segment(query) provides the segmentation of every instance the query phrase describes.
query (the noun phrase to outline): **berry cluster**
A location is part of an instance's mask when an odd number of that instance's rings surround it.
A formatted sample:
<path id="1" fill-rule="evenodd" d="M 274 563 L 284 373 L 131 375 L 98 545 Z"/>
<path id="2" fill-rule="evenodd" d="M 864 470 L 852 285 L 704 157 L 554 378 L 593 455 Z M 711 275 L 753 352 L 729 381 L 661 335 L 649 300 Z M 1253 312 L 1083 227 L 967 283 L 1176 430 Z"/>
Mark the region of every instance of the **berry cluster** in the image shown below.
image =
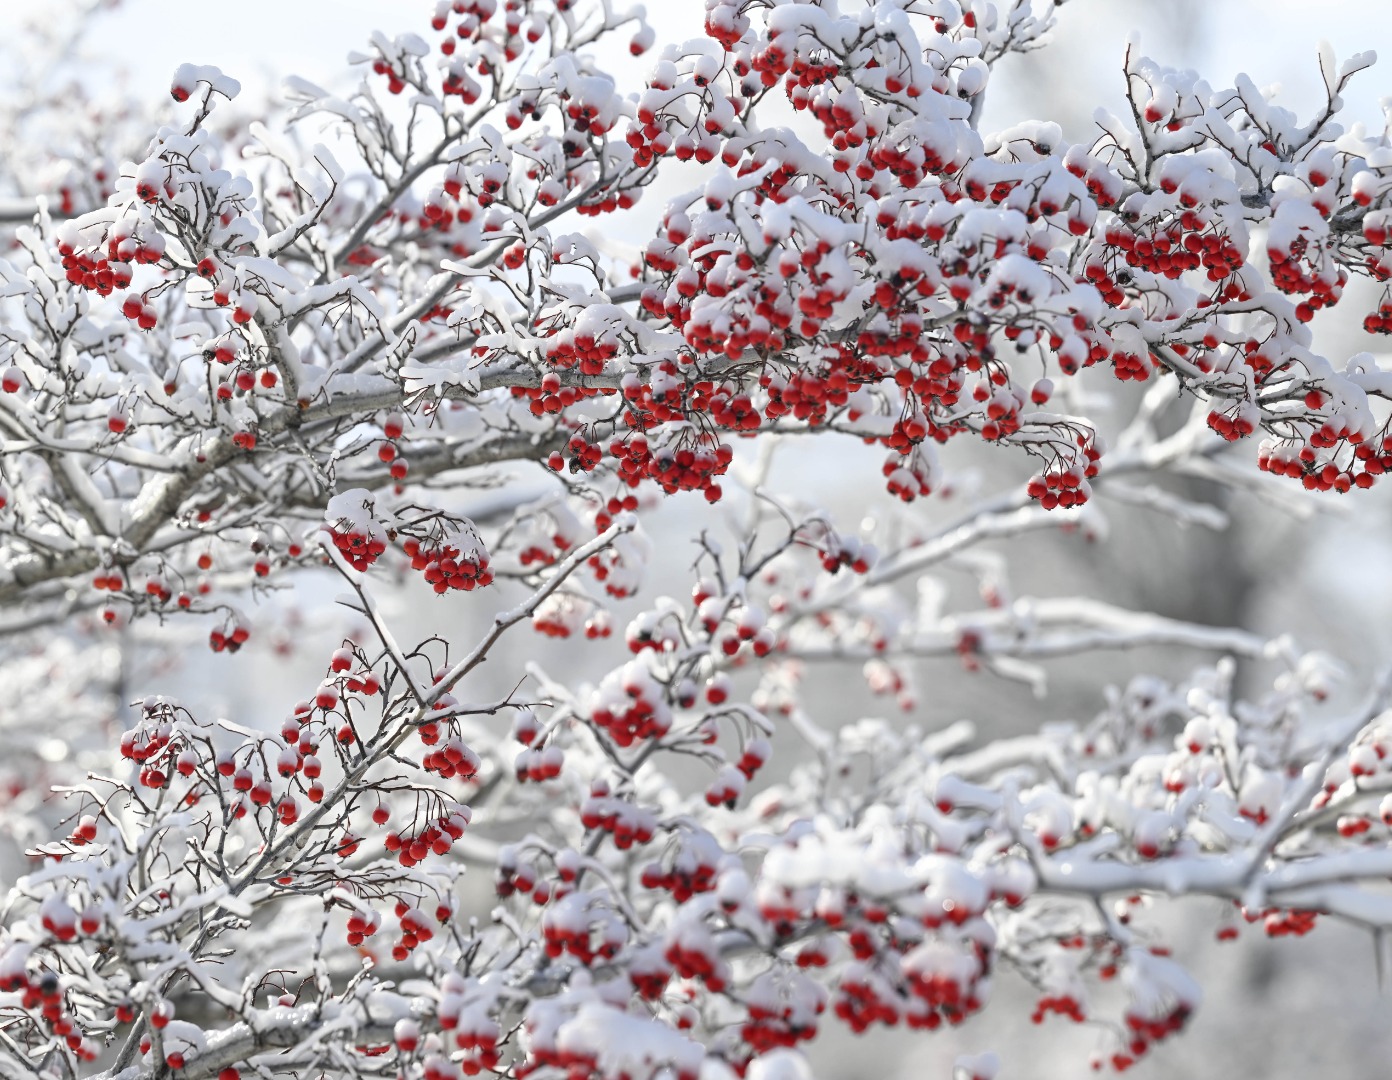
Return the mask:
<path id="1" fill-rule="evenodd" d="M 37 1023 L 51 1036 L 59 1039 L 84 1062 L 94 1061 L 100 1053 L 101 1045 L 96 1039 L 86 1037 L 78 1026 L 76 1019 L 70 1012 L 60 978 L 55 972 L 42 970 L 31 972 L 22 964 L 15 966 L 7 964 L 0 971 L 0 992 L 18 995 L 17 1005 L 32 1016 L 37 1013 Z"/>
<path id="2" fill-rule="evenodd" d="M 1116 1072 L 1126 1071 L 1155 1044 L 1182 1030 L 1193 1011 L 1187 1004 L 1179 1003 L 1155 1016 L 1128 1012 L 1124 1019 L 1130 1033 L 1126 1049 L 1112 1054 L 1111 1063 Z"/>
<path id="3" fill-rule="evenodd" d="M 653 811 L 637 806 L 627 799 L 610 794 L 609 785 L 603 781 L 592 782 L 589 796 L 581 803 L 580 812 L 581 823 L 587 830 L 598 830 L 611 834 L 616 847 L 624 851 L 636 844 L 642 845 L 652 841 L 657 829 L 657 820 Z"/>
<path id="4" fill-rule="evenodd" d="M 1304 235 L 1295 237 L 1287 251 L 1269 246 L 1268 255 L 1272 283 L 1284 293 L 1305 295 L 1305 299 L 1296 306 L 1297 318 L 1304 322 L 1310 321 L 1319 309 L 1335 305 L 1341 297 L 1348 278 L 1347 271 L 1335 265 L 1322 249 L 1309 243 Z"/>
<path id="5" fill-rule="evenodd" d="M 1046 1015 L 1052 1012 L 1066 1017 L 1078 1023 L 1086 1021 L 1086 1011 L 1078 999 L 1069 994 L 1045 995 L 1039 999 L 1030 1020 L 1036 1024 L 1042 1023 Z"/>
<path id="6" fill-rule="evenodd" d="M 441 855 L 447 854 L 455 841 L 462 837 L 471 819 L 471 812 L 466 806 L 457 805 L 450 812 L 437 818 L 414 835 L 402 835 L 394 831 L 388 832 L 385 838 L 385 847 L 388 852 L 395 853 L 400 864 L 409 868 L 421 862 L 430 854 Z"/>
<path id="7" fill-rule="evenodd" d="M 564 752 L 558 745 L 551 743 L 541 747 L 527 747 L 518 754 L 514 764 L 515 773 L 519 782 L 542 782 L 553 779 L 559 776 L 564 766 Z"/>
<path id="8" fill-rule="evenodd" d="M 977 986 L 989 968 L 990 954 L 986 946 L 975 943 L 951 944 L 945 941 L 928 941 L 906 954 L 900 964 L 908 989 L 928 1011 L 917 1008 L 909 1016 L 918 1020 L 921 1027 L 936 1028 L 933 1017 L 938 1017 L 940 1022 L 956 1025 L 981 1008 L 983 995 Z"/>
<path id="9" fill-rule="evenodd" d="M 1081 506 L 1088 501 L 1092 493 L 1088 479 L 1097 476 L 1100 451 L 1095 445 L 1086 445 L 1081 448 L 1085 464 L 1074 464 L 1065 468 L 1055 468 L 1030 478 L 1025 489 L 1030 497 L 1037 500 L 1044 509 Z"/>
<path id="10" fill-rule="evenodd" d="M 154 328 L 158 322 L 158 315 L 154 308 L 143 295 L 130 294 L 124 300 L 122 306 L 122 312 L 125 317 L 138 325 L 141 330 L 148 330 Z"/>
<path id="11" fill-rule="evenodd" d="M 551 638 L 568 638 L 588 622 L 586 613 L 593 609 L 590 604 L 569 594 L 552 593 L 537 609 L 532 616 L 532 626 L 535 631 Z"/>
<path id="12" fill-rule="evenodd" d="M 549 957 L 573 956 L 586 966 L 613 959 L 626 942 L 627 935 L 622 923 L 614 919 L 592 923 L 582 908 L 578 913 L 567 901 L 568 897 L 558 889 L 544 915 L 541 926 L 544 950 Z"/>
<path id="13" fill-rule="evenodd" d="M 599 337 L 581 327 L 556 327 L 551 330 L 546 342 L 544 357 L 548 363 L 561 370 L 577 366 L 582 375 L 597 376 L 603 372 L 607 363 L 618 355 L 619 342 L 612 337 Z"/>
<path id="14" fill-rule="evenodd" d="M 482 764 L 480 758 L 463 740 L 459 735 L 454 735 L 438 748 L 422 757 L 422 767 L 429 772 L 434 772 L 442 779 L 458 779 L 462 781 L 472 780 L 477 774 Z"/>
<path id="15" fill-rule="evenodd" d="M 1203 269 L 1210 282 L 1225 282 L 1246 263 L 1244 254 L 1225 230 L 1207 221 L 1195 210 L 1184 210 L 1178 217 L 1163 225 L 1157 222 L 1148 229 L 1141 230 L 1120 222 L 1109 227 L 1104 234 L 1104 245 L 1119 252 L 1127 267 L 1178 280 L 1186 271 Z M 1113 279 L 1103 294 L 1110 306 L 1118 306 L 1124 298 Z M 1173 188 L 1172 182 L 1162 182 L 1162 189 L 1166 186 Z"/>
<path id="16" fill-rule="evenodd" d="M 1365 317 L 1363 324 L 1364 330 L 1369 333 L 1392 334 L 1392 299 L 1385 299 L 1379 303 L 1378 309 Z"/>
<path id="17" fill-rule="evenodd" d="M 140 765 L 139 782 L 144 786 L 157 789 L 166 786 L 175 757 L 191 771 L 190 759 L 181 752 L 186 748 L 182 740 L 176 740 L 173 724 L 167 719 L 157 723 L 143 725 L 123 732 L 119 747 L 121 756 Z"/>
<path id="18" fill-rule="evenodd" d="M 536 867 L 522 860 L 516 848 L 509 846 L 501 849 L 495 862 L 495 890 L 498 896 L 505 899 L 517 893 L 530 894 L 536 891 L 538 895 L 534 899 L 538 905 L 544 904 L 550 898 L 550 886 L 548 882 L 540 879 Z"/>
<path id="19" fill-rule="evenodd" d="M 881 470 L 886 479 L 886 490 L 906 503 L 931 494 L 936 479 L 934 458 L 928 454 L 920 447 L 914 446 L 906 457 L 893 453 L 887 457 Z"/>
<path id="20" fill-rule="evenodd" d="M 214 628 L 209 635 L 209 647 L 214 652 L 221 652 L 225 651 L 235 653 L 250 639 L 250 628 L 244 623 L 240 621 L 234 621 L 220 628 Z"/>
<path id="21" fill-rule="evenodd" d="M 497 1064 L 498 1056 L 497 1045 L 502 1037 L 500 1026 L 478 1003 L 470 1002 L 466 995 L 466 983 L 457 973 L 450 973 L 443 978 L 436 1014 L 437 1021 L 443 1030 L 454 1032 L 455 1043 L 460 1049 L 477 1053 L 483 1068 L 491 1069 Z M 475 1075 L 475 1070 L 469 1070 L 469 1075 Z"/>
<path id="22" fill-rule="evenodd" d="M 1224 411 L 1212 410 L 1206 420 L 1210 429 L 1227 441 L 1235 441 L 1251 434 L 1255 431 L 1259 420 L 1256 407 L 1253 403 L 1242 401 Z"/>
<path id="23" fill-rule="evenodd" d="M 825 1011 L 825 993 L 803 994 L 803 1000 L 784 1001 L 776 1000 L 771 994 L 767 1004 L 754 1001 L 748 1002 L 748 1020 L 740 1027 L 741 1037 L 757 1056 L 779 1047 L 794 1047 L 815 1037 L 818 1032 L 817 1018 Z"/>
<path id="24" fill-rule="evenodd" d="M 489 585 L 493 580 L 488 554 L 476 532 L 469 526 L 460 544 L 432 543 L 411 537 L 403 541 L 403 550 L 411 560 L 412 569 L 420 572 L 436 593 L 442 594 L 452 589 L 468 591 Z"/>
<path id="25" fill-rule="evenodd" d="M 1325 425 L 1310 435 L 1303 445 L 1287 442 L 1263 441 L 1258 457 L 1258 467 L 1264 471 L 1299 479 L 1307 490 L 1347 492 L 1355 487 L 1365 489 L 1371 487 L 1379 476 L 1392 470 L 1392 435 L 1376 440 L 1364 440 L 1346 431 L 1342 433 L 1331 425 Z M 1352 445 L 1352 454 L 1339 455 L 1339 449 Z M 1320 450 L 1333 452 L 1321 455 Z"/>
<path id="26" fill-rule="evenodd" d="M 1264 911 L 1252 912 L 1244 912 L 1244 916 L 1249 922 L 1260 920 L 1267 935 L 1271 937 L 1303 936 L 1315 929 L 1319 912 L 1302 909 L 1269 909 Z"/>
<path id="27" fill-rule="evenodd" d="M 640 691 L 623 707 L 600 705 L 593 710 L 590 719 L 595 726 L 606 732 L 616 745 L 626 748 L 639 740 L 660 738 L 670 730 L 672 719 L 670 711 L 660 699 L 650 699 Z"/>
<path id="28" fill-rule="evenodd" d="M 343 554 L 346 561 L 358 571 L 365 571 L 386 549 L 385 537 L 355 530 L 341 531 L 336 528 L 329 531 L 335 547 Z"/>
<path id="29" fill-rule="evenodd" d="M 430 940 L 434 935 L 437 924 L 424 911 L 413 907 L 404 900 L 397 900 L 394 910 L 401 930 L 401 939 L 393 948 L 391 957 L 398 962 L 406 960 L 411 952 L 422 942 Z"/>
<path id="30" fill-rule="evenodd" d="M 674 929 L 662 957 L 681 978 L 701 981 L 710 993 L 721 993 L 733 977 L 730 966 L 721 956 L 713 937 L 704 925 L 689 925 Z"/>
<path id="31" fill-rule="evenodd" d="M 715 888 L 717 873 L 715 862 L 707 855 L 703 855 L 690 844 L 678 848 L 667 868 L 660 863 L 651 863 L 644 867 L 641 873 L 640 881 L 644 888 L 667 890 L 678 903 L 684 903 L 695 895 L 711 891 Z"/>
<path id="32" fill-rule="evenodd" d="M 633 488 L 646 479 L 654 480 L 668 495 L 680 491 L 702 491 L 709 502 L 717 502 L 723 493 L 717 479 L 725 473 L 733 459 L 733 450 L 728 445 L 695 435 L 682 438 L 673 446 L 664 446 L 654 451 L 647 438 L 638 433 L 612 442 L 609 451 L 617 459 L 619 479 Z"/>
<path id="33" fill-rule="evenodd" d="M 601 394 L 613 394 L 611 389 L 593 389 L 580 386 L 562 385 L 560 377 L 555 371 L 545 373 L 536 387 L 513 387 L 511 391 L 513 397 L 528 400 L 528 411 L 535 417 L 559 413 L 568 407 L 582 400 Z"/>
<path id="34" fill-rule="evenodd" d="M 68 282 L 103 296 L 109 296 L 114 290 L 128 288 L 132 280 L 132 268 L 129 262 L 113 261 L 109 257 L 99 256 L 98 251 L 82 252 L 75 251 L 69 244 L 59 242 L 61 261 Z M 137 261 L 149 261 L 140 259 L 137 251 Z"/>

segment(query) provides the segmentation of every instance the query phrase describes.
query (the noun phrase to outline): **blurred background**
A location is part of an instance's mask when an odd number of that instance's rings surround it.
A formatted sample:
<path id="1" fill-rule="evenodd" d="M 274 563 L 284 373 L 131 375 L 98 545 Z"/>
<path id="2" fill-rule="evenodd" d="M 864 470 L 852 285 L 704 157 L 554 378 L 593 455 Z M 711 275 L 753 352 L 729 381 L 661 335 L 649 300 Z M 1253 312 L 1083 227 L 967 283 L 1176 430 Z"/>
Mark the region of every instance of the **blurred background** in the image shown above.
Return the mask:
<path id="1" fill-rule="evenodd" d="M 1208 624 L 1291 635 L 1305 648 L 1327 650 L 1346 664 L 1349 678 L 1330 708 L 1346 707 L 1392 657 L 1392 507 L 1387 486 L 1342 497 L 1307 498 L 1290 483 L 1290 497 L 1278 504 L 1194 478 L 1166 478 L 1167 490 L 1222 510 L 1226 529 L 1181 524 L 1172 516 L 1102 498 L 1106 540 L 1055 530 L 988 546 L 1010 597 L 1083 596 Z M 227 115 L 249 121 L 263 115 L 287 73 L 347 93 L 360 77 L 344 58 L 367 47 L 371 33 L 419 30 L 429 15 L 429 0 L 241 0 L 234 5 L 132 0 L 102 6 L 58 65 L 36 63 L 18 32 L 31 21 L 72 18 L 68 4 L 0 2 L 0 95 L 16 103 L 52 90 L 70 94 L 74 109 L 91 108 L 94 137 L 118 129 L 123 138 L 167 113 L 169 74 L 180 61 L 217 65 L 245 87 Z M 1122 60 L 1130 34 L 1159 64 L 1197 70 L 1217 90 L 1243 70 L 1304 119 L 1323 103 L 1314 42 L 1327 38 L 1340 60 L 1365 49 L 1392 49 L 1392 6 L 1381 0 L 1164 0 L 1067 0 L 1049 47 L 1002 63 L 991 83 L 981 129 L 986 133 L 1027 118 L 1057 120 L 1069 141 L 1091 141 L 1095 108 L 1124 111 Z M 1214 901 L 1164 904 L 1155 916 L 1205 990 L 1205 1003 L 1186 1035 L 1155 1050 L 1133 1071 L 1136 1076 L 1307 1078 L 1326 1071 L 1353 1080 L 1388 1076 L 1392 1053 L 1392 1004 L 1379 987 L 1373 940 L 1349 928 L 1324 924 L 1309 938 L 1269 942 L 1253 928 L 1232 945 L 1213 942 L 1221 905 Z M 0 657 L 15 695 L 0 704 L 0 731 L 37 742 L 32 748 L 59 775 L 74 764 L 64 743 L 24 734 L 4 717 L 19 694 L 33 708 L 98 714 L 117 729 L 124 724 L 119 703 L 150 691 L 174 694 L 201 716 L 226 715 L 250 726 L 270 726 L 319 682 L 326 654 L 354 627 L 332 604 L 334 582 L 310 577 L 261 599 L 254 642 L 238 655 L 211 656 L 195 634 L 187 651 L 170 650 L 181 629 L 140 626 L 91 646 L 77 633 L 64 661 L 26 656 L 23 641 L 0 642 Z M 853 1040 L 831 1024 L 810 1052 L 821 1080 L 947 1077 L 957 1053 L 996 1049 L 1008 1078 L 1081 1076 L 1102 1041 L 1096 1031 L 1056 1020 L 1032 1027 L 1030 988 L 1001 971 L 990 1008 L 960 1029 L 928 1035 L 884 1034 Z M 986 673 L 966 674 L 956 659 L 919 662 L 916 722 L 928 729 L 966 717 L 988 738 L 1030 731 L 1051 720 L 1086 718 L 1102 704 L 1101 688 L 1147 672 L 1177 678 L 1212 656 L 1165 648 L 1049 662 L 1049 695 Z M 768 486 L 823 505 L 843 524 L 902 514 L 918 528 L 937 529 L 966 510 L 976 492 L 994 494 L 1024 482 L 1024 464 L 954 446 L 945 455 L 954 491 L 902 509 L 865 477 L 877 476 L 881 453 L 842 440 L 820 439 L 781 448 Z M 657 553 L 646 594 L 687 592 L 694 519 L 712 513 L 697 496 L 669 498 L 647 521 Z M 483 612 L 457 599 L 438 602 L 417 582 L 386 592 L 384 607 L 402 639 L 439 633 L 466 642 Z M 530 660 L 573 682 L 603 668 L 524 629 L 486 675 L 505 693 Z M 809 672 L 809 699 L 820 702 L 823 724 L 893 708 L 862 693 L 855 669 Z M 1337 362 L 1371 345 L 1358 324 L 1376 295 L 1351 288 L 1339 307 L 1318 317 L 1316 347 Z M 1354 81 L 1343 119 L 1381 132 L 1388 68 L 1381 65 Z M 660 44 L 701 34 L 700 0 L 668 0 L 649 11 Z M 8 109 L 3 150 L 41 162 L 40 132 L 20 110 Z M 950 607 L 980 608 L 977 574 L 948 567 L 941 576 Z M 638 242 L 663 208 L 661 190 L 649 192 L 621 240 Z M 1134 405 L 1134 393 L 1102 377 L 1118 428 Z M 1244 664 L 1238 686 L 1256 694 L 1270 672 Z M 638 87 L 648 62 L 623 56 L 613 62 Z M 0 886 L 19 867 L 15 838 L 0 861 Z M 545 489 L 542 472 L 519 467 L 511 483 Z M 135 102 L 145 115 L 109 118 L 104 107 Z M 98 693 L 74 695 L 76 669 Z M 1255 446 L 1235 451 L 1254 470 Z"/>

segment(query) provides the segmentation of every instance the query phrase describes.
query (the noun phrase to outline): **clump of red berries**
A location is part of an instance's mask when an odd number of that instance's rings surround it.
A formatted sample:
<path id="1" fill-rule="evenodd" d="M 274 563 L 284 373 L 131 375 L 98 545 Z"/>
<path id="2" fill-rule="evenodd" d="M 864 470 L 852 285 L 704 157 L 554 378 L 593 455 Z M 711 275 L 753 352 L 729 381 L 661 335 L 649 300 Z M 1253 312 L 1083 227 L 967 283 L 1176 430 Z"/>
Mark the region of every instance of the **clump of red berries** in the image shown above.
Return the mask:
<path id="1" fill-rule="evenodd" d="M 215 629 L 210 632 L 209 640 L 210 648 L 215 652 L 237 652 L 250 636 L 250 628 L 240 621 L 234 621 L 220 628 Z"/>
<path id="2" fill-rule="evenodd" d="M 493 580 L 488 554 L 481 541 L 474 535 L 475 543 L 462 546 L 444 543 L 433 545 L 415 538 L 408 538 L 403 544 L 403 550 L 411 559 L 412 569 L 419 571 L 436 592 L 442 594 L 451 589 L 468 591 L 489 585 Z"/>
<path id="3" fill-rule="evenodd" d="M 375 502 L 369 493 L 359 488 L 336 495 L 330 500 L 325 512 L 325 517 L 329 524 L 329 534 L 334 545 L 353 568 L 362 573 L 386 551 L 387 534 L 375 517 Z"/>

